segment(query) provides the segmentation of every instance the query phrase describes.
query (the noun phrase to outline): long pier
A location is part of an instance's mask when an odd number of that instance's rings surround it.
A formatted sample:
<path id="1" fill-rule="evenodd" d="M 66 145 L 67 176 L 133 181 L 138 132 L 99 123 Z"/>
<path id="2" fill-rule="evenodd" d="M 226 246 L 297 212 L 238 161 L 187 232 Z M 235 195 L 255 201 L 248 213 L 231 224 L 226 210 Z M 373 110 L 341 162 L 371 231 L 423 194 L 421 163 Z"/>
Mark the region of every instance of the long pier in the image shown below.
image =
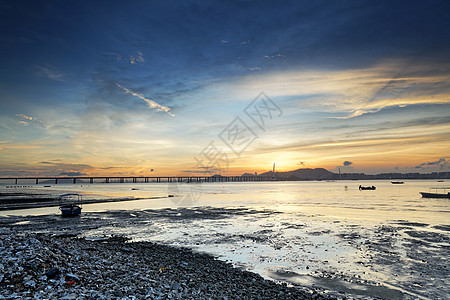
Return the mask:
<path id="1" fill-rule="evenodd" d="M 98 177 L 86 176 L 80 176 L 78 177 L 9 177 L 0 178 L 0 183 L 13 184 L 17 185 L 20 184 L 46 184 L 71 183 L 75 184 L 80 183 L 86 183 L 90 184 L 97 183 L 154 183 L 168 182 L 166 183 L 177 182 L 197 183 L 204 182 L 240 182 L 263 181 L 281 181 L 288 180 L 285 178 L 274 178 L 269 176 L 265 177 L 257 176 L 192 176 L 180 177 L 168 176 L 160 177 L 162 176 L 154 177 L 138 177 L 134 176 L 130 177 L 124 176 L 113 177 L 109 176 Z"/>

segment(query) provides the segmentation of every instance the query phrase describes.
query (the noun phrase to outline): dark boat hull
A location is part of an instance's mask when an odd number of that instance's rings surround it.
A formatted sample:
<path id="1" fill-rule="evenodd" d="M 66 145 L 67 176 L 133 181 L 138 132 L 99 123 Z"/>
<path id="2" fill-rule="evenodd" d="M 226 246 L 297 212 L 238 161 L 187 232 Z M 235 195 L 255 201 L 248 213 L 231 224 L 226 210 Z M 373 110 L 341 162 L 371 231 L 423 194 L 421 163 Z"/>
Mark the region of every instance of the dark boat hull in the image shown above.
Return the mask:
<path id="1" fill-rule="evenodd" d="M 423 198 L 450 198 L 450 193 L 445 194 L 441 193 L 434 193 L 424 192 L 420 192 Z"/>
<path id="2" fill-rule="evenodd" d="M 62 217 L 70 217 L 77 216 L 81 214 L 81 207 L 76 205 L 68 205 L 66 206 L 61 206 L 60 208 Z"/>
<path id="3" fill-rule="evenodd" d="M 376 187 L 374 186 L 367 187 L 361 186 L 359 186 L 359 190 L 376 190 Z"/>

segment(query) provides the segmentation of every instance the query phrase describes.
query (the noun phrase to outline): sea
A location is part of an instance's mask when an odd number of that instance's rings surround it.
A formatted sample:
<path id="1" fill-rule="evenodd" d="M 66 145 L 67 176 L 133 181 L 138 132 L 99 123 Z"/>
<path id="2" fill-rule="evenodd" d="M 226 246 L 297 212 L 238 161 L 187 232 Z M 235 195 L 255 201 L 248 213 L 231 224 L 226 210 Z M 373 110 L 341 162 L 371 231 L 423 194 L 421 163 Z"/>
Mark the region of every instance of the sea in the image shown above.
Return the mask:
<path id="1" fill-rule="evenodd" d="M 403 184 L 392 184 L 389 180 L 369 181 L 340 181 L 238 182 L 116 183 L 29 185 L 20 186 L 0 185 L 0 192 L 23 192 L 59 195 L 66 193 L 79 193 L 86 199 L 135 198 L 139 200 L 89 204 L 84 204 L 81 219 L 104 215 L 107 220 L 102 227 L 87 230 L 82 234 L 87 238 L 118 234 L 129 236 L 135 241 L 151 241 L 179 247 L 186 247 L 211 254 L 239 268 L 259 273 L 262 277 L 302 288 L 315 288 L 324 293 L 350 298 L 421 299 L 450 299 L 450 199 L 423 199 L 419 192 L 426 192 L 431 187 L 450 187 L 450 180 L 405 180 Z M 0 217 L 17 216 L 58 215 L 58 207 L 0 211 Z M 376 190 L 359 190 L 360 186 L 375 186 Z"/>

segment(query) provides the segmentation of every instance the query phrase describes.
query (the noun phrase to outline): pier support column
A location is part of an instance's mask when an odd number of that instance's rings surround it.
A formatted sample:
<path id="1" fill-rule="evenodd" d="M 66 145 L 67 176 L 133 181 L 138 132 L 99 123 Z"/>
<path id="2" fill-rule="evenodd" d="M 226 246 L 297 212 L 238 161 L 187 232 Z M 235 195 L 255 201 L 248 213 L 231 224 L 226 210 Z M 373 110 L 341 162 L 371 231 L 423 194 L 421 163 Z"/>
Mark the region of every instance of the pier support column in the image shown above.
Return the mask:
<path id="1" fill-rule="evenodd" d="M 38 184 L 39 180 L 40 179 L 36 178 L 36 184 Z"/>

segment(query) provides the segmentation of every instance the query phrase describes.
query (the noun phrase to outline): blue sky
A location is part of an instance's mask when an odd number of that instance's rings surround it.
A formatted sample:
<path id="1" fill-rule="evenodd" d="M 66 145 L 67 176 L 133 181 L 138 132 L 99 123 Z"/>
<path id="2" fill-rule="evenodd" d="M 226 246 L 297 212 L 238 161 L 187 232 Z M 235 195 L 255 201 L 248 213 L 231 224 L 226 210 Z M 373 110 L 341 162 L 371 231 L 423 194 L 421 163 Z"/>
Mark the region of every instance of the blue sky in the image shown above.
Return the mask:
<path id="1" fill-rule="evenodd" d="M 275 161 L 281 170 L 309 167 L 341 168 L 349 172 L 416 172 L 449 171 L 450 104 L 450 22 L 448 1 L 264 1 L 90 1 L 0 1 L 0 176 L 21 175 L 99 174 L 157 175 L 204 171 L 196 160 L 211 142 L 229 156 L 229 163 L 221 172 L 238 175 L 245 171 L 267 171 Z M 252 129 L 258 137 L 237 156 L 219 136 L 237 116 Z M 281 115 L 270 119 L 263 131 L 247 118 L 244 110 L 263 91 L 282 111 Z M 216 172 L 211 164 L 209 171 Z"/>

